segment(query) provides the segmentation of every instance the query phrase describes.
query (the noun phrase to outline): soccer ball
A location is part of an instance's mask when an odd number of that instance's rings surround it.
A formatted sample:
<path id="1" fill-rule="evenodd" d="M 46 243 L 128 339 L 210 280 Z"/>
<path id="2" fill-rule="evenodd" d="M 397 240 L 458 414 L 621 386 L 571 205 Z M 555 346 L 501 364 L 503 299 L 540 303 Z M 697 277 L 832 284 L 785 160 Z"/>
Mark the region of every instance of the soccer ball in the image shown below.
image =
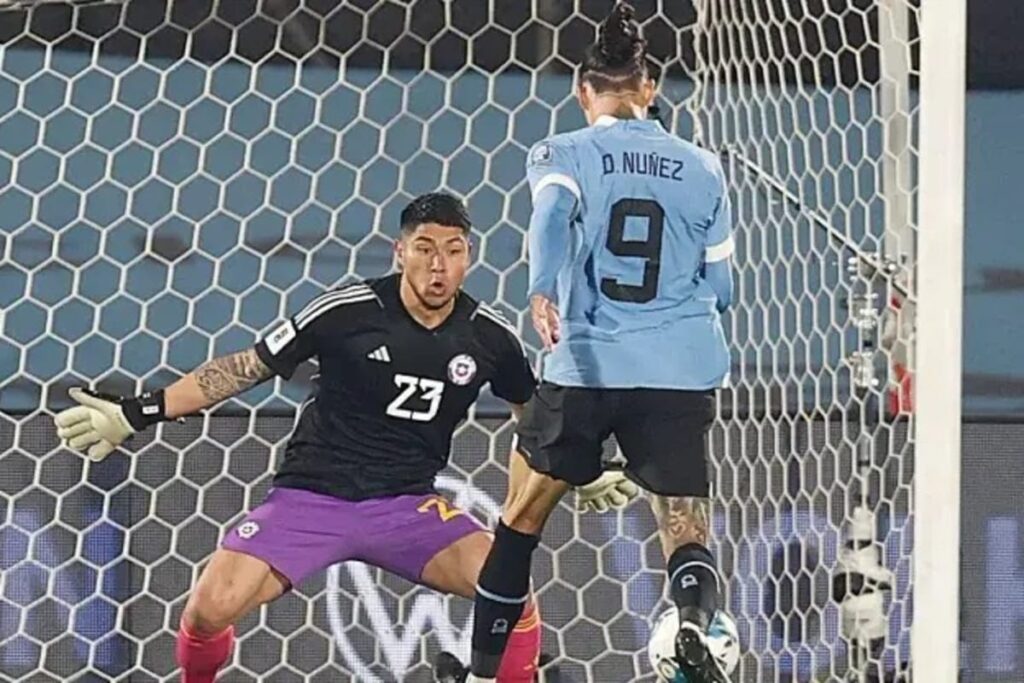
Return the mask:
<path id="1" fill-rule="evenodd" d="M 654 627 L 648 646 L 648 656 L 652 667 L 661 681 L 671 683 L 687 683 L 686 678 L 679 670 L 675 657 L 675 641 L 679 626 L 678 610 L 673 606 L 660 615 Z M 710 652 L 720 662 L 726 674 L 731 674 L 736 668 L 739 658 L 739 642 L 737 626 L 731 617 L 719 610 L 715 614 L 709 626 L 707 638 Z"/>

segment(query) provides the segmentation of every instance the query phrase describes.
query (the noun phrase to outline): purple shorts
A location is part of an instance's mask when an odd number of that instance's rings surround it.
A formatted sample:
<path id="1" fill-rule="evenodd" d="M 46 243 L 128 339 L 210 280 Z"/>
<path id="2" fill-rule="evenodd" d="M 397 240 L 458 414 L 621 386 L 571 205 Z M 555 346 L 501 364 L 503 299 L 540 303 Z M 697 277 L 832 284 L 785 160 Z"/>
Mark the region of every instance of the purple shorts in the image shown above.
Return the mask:
<path id="1" fill-rule="evenodd" d="M 458 540 L 483 528 L 476 520 L 437 494 L 403 495 L 359 501 L 349 501 L 309 491 L 289 488 L 272 488 L 263 503 L 248 514 L 246 518 L 226 535 L 222 542 L 224 548 L 248 554 L 263 560 L 289 580 L 293 586 L 315 573 L 333 564 L 350 560 L 365 562 L 419 583 L 423 569 L 432 557 Z"/>

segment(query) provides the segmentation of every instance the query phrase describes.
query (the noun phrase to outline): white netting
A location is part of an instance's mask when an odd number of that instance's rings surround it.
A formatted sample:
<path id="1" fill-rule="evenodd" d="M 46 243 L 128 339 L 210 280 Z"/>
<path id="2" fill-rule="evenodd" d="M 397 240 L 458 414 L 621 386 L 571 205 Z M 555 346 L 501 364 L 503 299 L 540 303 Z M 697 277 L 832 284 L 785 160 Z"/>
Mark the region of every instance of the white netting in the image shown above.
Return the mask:
<path id="1" fill-rule="evenodd" d="M 526 269 L 523 242 L 530 204 L 522 168 L 527 148 L 548 133 L 582 126 L 568 74 L 612 3 L 465 1 L 181 0 L 40 6 L 0 10 L 0 321 L 0 499 L 6 512 L 0 532 L 0 678 L 32 680 L 170 680 L 174 676 L 173 635 L 187 590 L 222 533 L 261 500 L 310 376 L 263 386 L 209 417 L 163 427 L 95 466 L 58 447 L 48 415 L 65 405 L 67 387 L 88 382 L 124 394 L 165 383 L 212 356 L 247 346 L 274 321 L 347 276 L 385 273 L 401 207 L 415 194 L 444 187 L 467 196 L 476 225 L 478 261 L 466 287 L 519 319 L 528 343 L 537 341 L 524 318 Z M 906 429 L 883 410 L 895 363 L 909 370 L 907 330 L 892 314 L 872 329 L 869 308 L 911 311 L 904 271 L 912 267 L 913 131 L 916 118 L 909 95 L 914 15 L 903 2 L 665 1 L 635 3 L 656 56 L 667 65 L 663 107 L 674 129 L 723 154 L 735 194 L 739 302 L 730 318 L 737 368 L 712 437 L 719 498 L 715 526 L 729 597 L 747 648 L 737 681 L 834 680 L 847 674 L 849 658 L 831 591 L 844 521 L 865 492 L 878 515 L 884 562 L 898 574 L 880 659 L 890 668 L 907 657 L 911 450 Z M 239 624 L 239 645 L 225 680 L 429 680 L 427 663 L 442 646 L 465 653 L 469 607 L 356 566 L 333 570 Z M 575 518 L 567 505 L 555 512 L 534 568 L 545 620 L 545 649 L 558 655 L 562 681 L 652 680 L 643 652 L 650 622 L 662 609 L 662 561 L 649 510 L 638 504 L 621 516 Z M 493 514 L 504 492 L 509 431 L 498 406 L 487 400 L 458 436 L 450 479 L 456 498 L 482 515 Z M 870 369 L 880 382 L 858 391 L 849 379 Z M 862 325 L 851 323 L 847 302 L 863 302 Z M 870 345 L 884 326 L 897 343 Z"/>
<path id="2" fill-rule="evenodd" d="M 910 98 L 916 52 L 916 10 L 903 0 L 811 3 L 702 1 L 695 34 L 697 91 L 691 101 L 700 143 L 723 154 L 732 186 L 739 242 L 737 306 L 731 314 L 731 338 L 738 362 L 733 393 L 722 404 L 733 418 L 717 436 L 719 503 L 728 522 L 721 549 L 732 571 L 732 605 L 746 616 L 744 637 L 758 655 L 745 661 L 741 680 L 834 680 L 895 673 L 909 660 L 912 445 L 907 420 L 911 419 L 912 339 L 914 226 L 916 105 Z M 855 598 L 865 574 L 892 586 L 885 606 Z M 874 561 L 869 545 L 875 541 L 889 574 Z"/>

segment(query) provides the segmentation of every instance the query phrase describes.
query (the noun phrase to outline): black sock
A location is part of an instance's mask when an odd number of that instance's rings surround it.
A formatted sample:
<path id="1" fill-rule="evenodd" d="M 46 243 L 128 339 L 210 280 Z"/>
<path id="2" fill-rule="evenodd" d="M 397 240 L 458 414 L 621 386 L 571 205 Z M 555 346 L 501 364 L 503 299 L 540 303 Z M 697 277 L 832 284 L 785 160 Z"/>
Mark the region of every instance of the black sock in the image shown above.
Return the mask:
<path id="1" fill-rule="evenodd" d="M 490 678 L 496 677 L 502 656 L 509 637 L 523 610 L 529 597 L 531 559 L 532 553 L 539 543 L 539 537 L 519 532 L 499 522 L 495 535 L 494 543 L 481 571 L 475 599 L 472 644 L 471 672 L 475 675 Z"/>
<path id="2" fill-rule="evenodd" d="M 695 622 L 705 630 L 711 618 L 718 607 L 719 599 L 719 577 L 713 556 L 705 546 L 697 543 L 690 543 L 676 549 L 669 559 L 667 566 L 671 596 L 680 612 L 681 619 Z"/>

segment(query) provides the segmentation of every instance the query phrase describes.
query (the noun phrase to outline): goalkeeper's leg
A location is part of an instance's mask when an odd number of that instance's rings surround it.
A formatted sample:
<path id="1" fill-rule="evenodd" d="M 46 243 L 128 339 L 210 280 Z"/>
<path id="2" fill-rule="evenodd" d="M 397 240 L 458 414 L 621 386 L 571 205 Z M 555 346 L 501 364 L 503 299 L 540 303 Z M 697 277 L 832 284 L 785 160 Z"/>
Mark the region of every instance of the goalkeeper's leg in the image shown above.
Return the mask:
<path id="1" fill-rule="evenodd" d="M 181 619 L 176 646 L 176 659 L 182 671 L 181 683 L 212 683 L 218 671 L 230 657 L 234 641 L 233 624 L 257 607 L 280 596 L 288 588 L 289 582 L 261 559 L 235 551 L 222 548 L 215 552 L 190 595 Z"/>
<path id="2" fill-rule="evenodd" d="M 300 584 L 305 578 L 335 562 L 352 557 L 358 533 L 353 529 L 366 529 L 366 514 L 359 504 L 308 491 L 274 487 L 262 503 L 222 539 L 222 547 L 216 551 L 191 594 L 182 617 L 176 652 L 183 674 L 183 683 L 212 683 L 217 671 L 230 657 L 233 640 L 233 624 L 253 609 L 276 598 L 291 586 Z"/>

